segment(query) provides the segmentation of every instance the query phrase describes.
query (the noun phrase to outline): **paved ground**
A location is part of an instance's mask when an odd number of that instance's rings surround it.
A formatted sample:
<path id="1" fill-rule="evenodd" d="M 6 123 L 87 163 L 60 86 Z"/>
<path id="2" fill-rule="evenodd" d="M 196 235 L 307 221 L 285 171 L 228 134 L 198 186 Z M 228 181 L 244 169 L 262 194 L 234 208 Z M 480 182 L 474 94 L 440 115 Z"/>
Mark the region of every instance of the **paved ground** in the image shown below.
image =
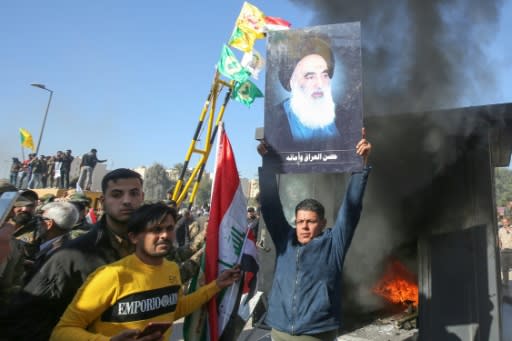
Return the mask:
<path id="1" fill-rule="evenodd" d="M 509 285 L 508 287 L 503 287 L 503 292 L 504 298 L 502 306 L 502 341 L 512 341 L 512 322 L 511 324 L 512 318 L 512 286 Z"/>
<path id="2" fill-rule="evenodd" d="M 246 326 L 246 327 L 238 339 L 238 341 L 271 341 L 270 337 L 269 335 L 270 331 L 262 329 L 256 328 L 251 328 L 253 322 L 249 321 Z M 183 341 L 182 333 L 182 329 L 184 318 L 174 322 L 174 327 L 173 334 L 170 341 Z"/>
<path id="3" fill-rule="evenodd" d="M 337 341 L 374 341 L 387 340 L 391 341 L 414 340 L 414 336 L 415 330 L 406 332 L 402 332 L 399 336 L 392 327 L 384 327 L 378 332 L 382 334 L 382 339 L 377 340 L 373 337 L 370 339 L 364 336 L 365 330 L 359 330 L 347 335 L 340 336 Z M 502 329 L 503 337 L 501 341 L 512 341 L 512 313 L 512 286 L 504 293 L 511 296 L 511 300 L 505 300 L 502 307 Z M 239 341 L 271 341 L 268 330 L 252 328 L 252 324 L 249 320 L 249 322 L 238 340 Z M 174 331 L 170 341 L 183 341 L 182 332 L 183 319 L 174 322 Z M 495 340 L 487 340 L 491 341 Z"/>

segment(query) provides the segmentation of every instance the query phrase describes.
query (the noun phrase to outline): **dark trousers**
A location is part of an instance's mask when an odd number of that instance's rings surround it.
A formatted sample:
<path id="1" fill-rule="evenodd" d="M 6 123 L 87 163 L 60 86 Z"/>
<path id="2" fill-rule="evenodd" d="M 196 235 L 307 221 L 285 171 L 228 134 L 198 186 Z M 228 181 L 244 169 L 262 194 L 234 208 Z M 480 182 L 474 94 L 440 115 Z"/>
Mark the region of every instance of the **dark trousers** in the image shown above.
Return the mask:
<path id="1" fill-rule="evenodd" d="M 69 187 L 69 175 L 70 171 L 66 169 L 61 169 L 60 185 L 62 185 L 59 187 L 66 189 Z"/>
<path id="2" fill-rule="evenodd" d="M 17 182 L 18 172 L 11 172 L 10 175 L 10 183 L 15 186 L 17 186 Z"/>
<path id="3" fill-rule="evenodd" d="M 25 172 L 23 172 L 20 178 L 19 184 L 18 188 L 21 189 L 26 188 L 27 186 L 23 186 L 24 184 L 24 180 L 27 179 L 27 184 L 28 186 L 28 182 L 30 179 L 30 174 Z"/>
<path id="4" fill-rule="evenodd" d="M 508 284 L 509 280 L 509 272 L 512 267 L 512 249 L 506 249 L 502 250 L 500 254 L 501 254 L 501 267 L 503 279 L 503 284 Z"/>

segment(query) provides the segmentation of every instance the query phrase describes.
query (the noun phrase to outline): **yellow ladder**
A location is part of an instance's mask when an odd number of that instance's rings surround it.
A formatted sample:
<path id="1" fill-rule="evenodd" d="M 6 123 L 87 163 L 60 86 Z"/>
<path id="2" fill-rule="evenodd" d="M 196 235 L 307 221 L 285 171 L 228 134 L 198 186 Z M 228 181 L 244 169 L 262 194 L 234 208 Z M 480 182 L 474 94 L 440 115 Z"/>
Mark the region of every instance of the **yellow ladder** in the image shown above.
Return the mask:
<path id="1" fill-rule="evenodd" d="M 203 106 L 195 132 L 185 157 L 185 161 L 180 175 L 172 194 L 172 198 L 179 208 L 184 200 L 188 198 L 188 207 L 190 208 L 194 202 L 204 170 L 205 166 L 207 162 L 217 133 L 232 92 L 234 81 L 228 82 L 221 79 L 218 71 L 216 71 L 212 85 L 208 96 Z M 186 178 L 187 171 L 191 158 L 193 154 L 198 154 L 199 158 L 190 175 Z M 223 103 L 216 112 L 217 101 L 219 97 L 224 89 L 227 89 Z M 207 126 L 205 130 L 201 129 L 207 117 Z M 198 146 L 198 141 L 204 141 L 203 147 Z"/>

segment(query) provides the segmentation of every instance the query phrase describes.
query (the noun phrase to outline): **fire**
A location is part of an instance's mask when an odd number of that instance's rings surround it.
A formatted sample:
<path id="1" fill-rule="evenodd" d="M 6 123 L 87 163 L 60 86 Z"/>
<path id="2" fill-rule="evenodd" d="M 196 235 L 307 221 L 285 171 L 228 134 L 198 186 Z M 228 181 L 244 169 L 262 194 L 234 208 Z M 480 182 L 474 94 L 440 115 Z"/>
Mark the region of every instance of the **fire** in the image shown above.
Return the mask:
<path id="1" fill-rule="evenodd" d="M 417 282 L 415 277 L 403 264 L 396 260 L 392 260 L 388 265 L 386 272 L 373 288 L 373 292 L 383 297 L 387 300 L 395 304 L 401 304 L 405 305 L 410 302 L 416 308 L 418 304 L 418 287 L 416 283 Z"/>

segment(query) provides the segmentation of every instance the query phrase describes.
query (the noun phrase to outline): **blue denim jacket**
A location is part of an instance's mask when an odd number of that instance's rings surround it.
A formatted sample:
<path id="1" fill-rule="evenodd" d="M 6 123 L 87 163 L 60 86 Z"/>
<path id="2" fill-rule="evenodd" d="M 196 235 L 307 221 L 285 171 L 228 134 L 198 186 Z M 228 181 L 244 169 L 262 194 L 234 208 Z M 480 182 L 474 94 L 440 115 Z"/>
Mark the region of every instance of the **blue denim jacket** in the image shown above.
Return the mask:
<path id="1" fill-rule="evenodd" d="M 361 214 L 363 197 L 370 168 L 366 168 L 361 172 L 352 174 L 343 202 L 339 210 L 334 227 L 326 229 L 319 235 L 303 246 L 297 241 L 295 230 L 286 220 L 279 197 L 275 173 L 270 169 L 260 168 L 260 198 L 263 217 L 276 247 L 276 266 L 266 319 L 266 323 L 273 328 L 293 335 L 314 334 L 330 331 L 341 327 L 341 291 L 343 263 Z"/>

